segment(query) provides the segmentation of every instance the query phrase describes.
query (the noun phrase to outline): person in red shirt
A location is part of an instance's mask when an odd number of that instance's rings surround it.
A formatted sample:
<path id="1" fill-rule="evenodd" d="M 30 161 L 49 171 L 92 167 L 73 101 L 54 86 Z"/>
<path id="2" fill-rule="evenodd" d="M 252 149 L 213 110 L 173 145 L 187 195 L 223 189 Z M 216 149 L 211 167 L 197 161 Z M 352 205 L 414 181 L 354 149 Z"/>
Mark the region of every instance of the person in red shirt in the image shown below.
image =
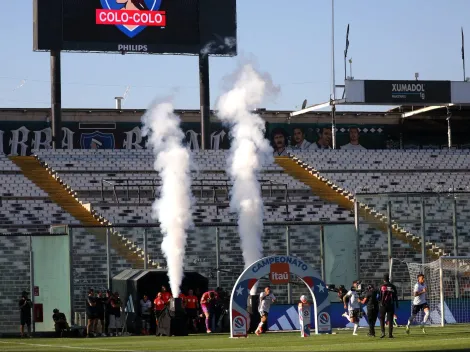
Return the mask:
<path id="1" fill-rule="evenodd" d="M 187 303 L 186 296 L 181 292 L 178 297 L 179 298 L 181 299 L 182 304 L 182 308 L 185 309 Z"/>
<path id="2" fill-rule="evenodd" d="M 165 303 L 166 304 L 162 297 L 162 293 L 160 292 L 158 292 L 156 297 L 154 301 L 154 308 L 156 319 L 157 325 L 158 323 L 158 319 L 160 316 L 162 312 L 165 307 Z"/>
<path id="3" fill-rule="evenodd" d="M 193 290 L 189 289 L 187 297 L 186 295 L 186 311 L 188 319 L 188 323 L 191 328 L 193 328 L 196 333 L 197 331 L 197 324 L 196 324 L 198 305 L 198 300 L 197 296 L 194 295 Z"/>
<path id="4" fill-rule="evenodd" d="M 161 292 L 162 298 L 166 305 L 169 302 L 172 297 L 171 293 L 169 292 L 168 291 L 165 285 L 164 284 L 161 288 Z"/>
<path id="5" fill-rule="evenodd" d="M 202 296 L 200 301 L 202 310 L 206 318 L 205 319 L 206 331 L 207 333 L 211 333 L 210 324 L 214 315 L 214 312 L 215 304 L 218 298 L 217 292 L 215 291 L 206 291 Z"/>

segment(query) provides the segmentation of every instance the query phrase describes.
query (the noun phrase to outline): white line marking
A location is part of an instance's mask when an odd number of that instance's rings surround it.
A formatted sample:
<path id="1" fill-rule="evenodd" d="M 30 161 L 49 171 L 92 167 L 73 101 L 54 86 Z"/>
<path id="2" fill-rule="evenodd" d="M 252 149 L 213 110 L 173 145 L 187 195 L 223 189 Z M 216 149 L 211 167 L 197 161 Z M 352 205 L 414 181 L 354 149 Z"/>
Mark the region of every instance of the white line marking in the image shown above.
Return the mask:
<path id="1" fill-rule="evenodd" d="M 37 347 L 57 348 L 70 349 L 85 350 L 100 351 L 121 352 L 142 352 L 142 350 L 128 350 L 108 349 L 95 347 L 73 346 L 60 345 L 40 344 L 26 343 L 20 342 L 0 341 L 0 343 L 8 345 L 8 344 L 13 345 L 23 345 Z"/>

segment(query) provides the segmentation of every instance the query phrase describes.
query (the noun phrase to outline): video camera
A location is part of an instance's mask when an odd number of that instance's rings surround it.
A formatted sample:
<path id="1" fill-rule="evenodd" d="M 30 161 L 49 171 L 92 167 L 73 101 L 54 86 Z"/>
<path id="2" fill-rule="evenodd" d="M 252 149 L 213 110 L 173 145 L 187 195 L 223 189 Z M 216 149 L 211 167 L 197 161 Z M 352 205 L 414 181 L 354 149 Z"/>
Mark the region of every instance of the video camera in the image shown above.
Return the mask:
<path id="1" fill-rule="evenodd" d="M 357 282 L 356 280 L 356 287 L 352 286 L 350 290 L 357 293 L 360 299 L 364 298 L 365 294 L 369 289 L 370 285 L 368 286 L 364 285 L 359 279 Z M 348 291 L 344 285 L 339 285 L 341 286 L 337 287 L 334 285 L 327 285 L 328 292 L 329 291 L 338 293 L 338 296 L 341 301 L 343 301 L 343 297 L 347 294 Z"/>
<path id="2" fill-rule="evenodd" d="M 333 284 L 329 284 L 331 285 L 326 285 L 327 290 L 331 292 L 335 292 L 338 294 L 338 298 L 342 301 L 343 301 L 343 297 L 347 294 L 348 290 L 346 289 L 344 285 L 340 285 L 338 288 Z"/>

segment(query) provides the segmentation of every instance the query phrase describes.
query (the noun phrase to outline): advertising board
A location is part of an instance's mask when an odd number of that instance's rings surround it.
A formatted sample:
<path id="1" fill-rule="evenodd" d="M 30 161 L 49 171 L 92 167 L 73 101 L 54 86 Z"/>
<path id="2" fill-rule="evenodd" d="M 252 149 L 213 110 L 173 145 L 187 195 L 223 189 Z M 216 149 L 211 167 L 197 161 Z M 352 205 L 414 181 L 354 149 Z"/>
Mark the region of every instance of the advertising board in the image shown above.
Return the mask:
<path id="1" fill-rule="evenodd" d="M 34 0 L 34 50 L 45 50 L 86 51 L 98 52 L 176 54 L 197 54 L 202 51 L 215 55 L 236 56 L 236 0 L 217 1 L 213 0 L 45 0 Z"/>

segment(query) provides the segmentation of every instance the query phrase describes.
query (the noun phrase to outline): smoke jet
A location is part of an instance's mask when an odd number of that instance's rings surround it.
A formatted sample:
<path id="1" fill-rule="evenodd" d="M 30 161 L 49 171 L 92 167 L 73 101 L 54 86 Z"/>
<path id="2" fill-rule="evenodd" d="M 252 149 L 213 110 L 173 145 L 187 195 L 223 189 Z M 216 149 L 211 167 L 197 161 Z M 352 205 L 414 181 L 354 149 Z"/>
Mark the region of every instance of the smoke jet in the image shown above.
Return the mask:
<path id="1" fill-rule="evenodd" d="M 234 81 L 233 87 L 219 98 L 217 104 L 217 115 L 220 120 L 231 127 L 231 145 L 227 171 L 233 182 L 230 203 L 231 210 L 238 213 L 238 225 L 245 268 L 262 257 L 263 250 L 261 240 L 263 229 L 263 201 L 258 176 L 262 166 L 273 162 L 273 150 L 265 136 L 265 121 L 258 115 L 251 112 L 263 101 L 265 95 L 277 93 L 279 88 L 274 86 L 269 75 L 257 72 L 251 64 L 245 64 L 232 77 Z"/>
<path id="2" fill-rule="evenodd" d="M 152 204 L 152 217 L 160 222 L 160 229 L 164 237 L 161 245 L 162 251 L 167 261 L 168 273 L 171 291 L 174 297 L 178 297 L 183 277 L 185 251 L 187 236 L 187 230 L 193 225 L 191 208 L 193 201 L 191 190 L 191 151 L 183 145 L 184 134 L 180 127 L 181 120 L 174 112 L 173 104 L 166 102 L 156 104 L 143 116 L 142 121 L 144 125 L 143 134 L 148 137 L 148 144 L 152 149 L 155 156 L 154 168 L 160 175 L 162 182 L 160 197 Z"/>

